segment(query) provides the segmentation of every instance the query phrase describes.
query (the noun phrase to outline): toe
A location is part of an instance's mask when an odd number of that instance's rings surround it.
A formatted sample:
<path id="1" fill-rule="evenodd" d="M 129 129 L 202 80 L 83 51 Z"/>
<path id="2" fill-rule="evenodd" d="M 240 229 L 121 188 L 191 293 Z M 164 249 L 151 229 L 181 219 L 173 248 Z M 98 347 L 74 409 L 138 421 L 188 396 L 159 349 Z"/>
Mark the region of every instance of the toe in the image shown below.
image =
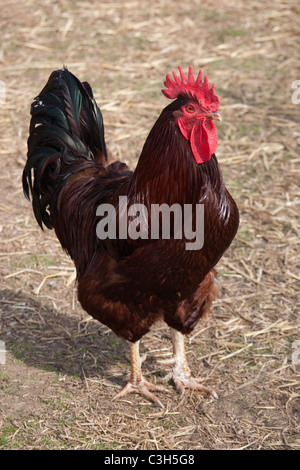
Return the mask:
<path id="1" fill-rule="evenodd" d="M 181 394 L 179 395 L 183 395 L 185 389 L 190 389 L 199 391 L 212 396 L 217 399 L 218 397 L 217 393 L 211 388 L 205 386 L 200 383 L 198 383 L 202 380 L 199 378 L 191 378 L 187 379 L 174 379 L 174 383 L 176 390 Z"/>
<path id="2" fill-rule="evenodd" d="M 165 392 L 170 392 L 164 387 L 159 385 L 153 384 L 145 380 L 144 380 L 138 384 L 133 384 L 130 382 L 128 382 L 121 392 L 120 392 L 112 399 L 114 400 L 122 397 L 130 393 L 137 393 L 145 397 L 154 403 L 158 404 L 160 407 L 165 408 L 161 401 L 158 399 L 152 391 Z"/>

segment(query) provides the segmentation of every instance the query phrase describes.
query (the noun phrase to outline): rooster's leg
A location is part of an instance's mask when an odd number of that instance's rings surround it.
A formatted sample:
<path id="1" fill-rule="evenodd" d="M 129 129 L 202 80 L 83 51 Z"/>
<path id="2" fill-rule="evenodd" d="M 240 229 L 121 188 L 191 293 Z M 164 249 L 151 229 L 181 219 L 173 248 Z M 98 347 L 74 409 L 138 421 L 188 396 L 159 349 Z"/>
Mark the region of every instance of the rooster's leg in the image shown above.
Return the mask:
<path id="1" fill-rule="evenodd" d="M 173 362 L 173 370 L 163 379 L 168 381 L 171 377 L 174 382 L 176 390 L 182 395 L 186 388 L 197 390 L 201 391 L 205 393 L 210 394 L 216 398 L 218 398 L 217 394 L 213 389 L 206 387 L 200 383 L 201 379 L 199 378 L 193 378 L 188 364 L 185 352 L 184 337 L 181 333 L 171 327 L 172 342 L 173 344 L 173 358 L 165 362 Z"/>
<path id="2" fill-rule="evenodd" d="M 122 397 L 127 394 L 133 392 L 138 393 L 144 396 L 153 402 L 159 405 L 164 408 L 163 404 L 160 401 L 150 390 L 163 391 L 169 391 L 165 387 L 152 384 L 145 380 L 142 374 L 141 367 L 142 360 L 139 354 L 139 341 L 134 343 L 130 343 L 131 359 L 131 375 L 130 380 L 121 392 L 117 394 L 114 398 L 115 399 Z"/>

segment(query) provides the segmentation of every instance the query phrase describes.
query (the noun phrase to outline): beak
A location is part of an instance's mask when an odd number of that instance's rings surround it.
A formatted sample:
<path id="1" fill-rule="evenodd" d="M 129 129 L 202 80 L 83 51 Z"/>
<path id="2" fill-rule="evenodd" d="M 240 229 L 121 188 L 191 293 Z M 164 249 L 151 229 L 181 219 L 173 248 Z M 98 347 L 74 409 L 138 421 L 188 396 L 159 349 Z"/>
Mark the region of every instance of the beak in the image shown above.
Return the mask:
<path id="1" fill-rule="evenodd" d="M 212 112 L 207 115 L 206 117 L 209 119 L 218 120 L 218 121 L 222 121 L 222 118 L 220 114 L 216 111 L 217 112 Z"/>

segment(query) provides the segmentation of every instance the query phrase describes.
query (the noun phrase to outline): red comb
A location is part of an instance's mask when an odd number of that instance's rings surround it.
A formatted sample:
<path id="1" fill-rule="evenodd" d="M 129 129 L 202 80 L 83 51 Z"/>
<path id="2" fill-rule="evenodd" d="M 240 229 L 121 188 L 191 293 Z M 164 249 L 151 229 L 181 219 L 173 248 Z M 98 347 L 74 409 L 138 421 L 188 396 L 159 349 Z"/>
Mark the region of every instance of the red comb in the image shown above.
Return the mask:
<path id="1" fill-rule="evenodd" d="M 200 69 L 196 81 L 194 78 L 192 69 L 189 65 L 188 78 L 187 80 L 181 67 L 178 67 L 179 71 L 181 80 L 179 79 L 174 71 L 173 72 L 174 82 L 168 74 L 164 83 L 167 89 L 160 90 L 167 98 L 172 99 L 177 98 L 181 94 L 185 93 L 190 93 L 196 97 L 202 104 L 208 103 L 211 105 L 213 105 L 217 110 L 220 105 L 220 101 L 218 95 L 215 94 L 215 89 L 214 84 L 209 88 L 208 80 L 206 75 L 204 76 L 204 80 L 202 83 L 202 72 Z"/>

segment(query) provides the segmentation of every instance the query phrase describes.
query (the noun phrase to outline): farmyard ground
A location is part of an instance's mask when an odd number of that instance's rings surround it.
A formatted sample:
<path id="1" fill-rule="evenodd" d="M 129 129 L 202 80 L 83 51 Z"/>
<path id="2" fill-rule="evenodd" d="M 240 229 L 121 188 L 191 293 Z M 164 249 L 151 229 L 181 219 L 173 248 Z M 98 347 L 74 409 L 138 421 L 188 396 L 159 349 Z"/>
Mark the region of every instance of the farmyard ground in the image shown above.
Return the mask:
<path id="1" fill-rule="evenodd" d="M 0 449 L 23 449 L 299 449 L 300 369 L 293 347 L 300 338 L 299 301 L 300 262 L 299 255 L 299 183 L 300 105 L 292 102 L 292 83 L 299 78 L 299 4 L 292 1 L 172 1 L 123 1 L 41 1 L 38 5 L 31 0 L 3 0 L 1 5 L 0 78 L 5 85 L 5 101 L 0 107 L 1 202 L 1 253 L 0 339 L 6 343 L 6 364 L 0 364 Z M 201 67 L 215 85 L 221 99 L 223 123 L 218 124 L 219 145 L 217 153 L 227 186 L 239 205 L 241 220 L 238 236 L 218 267 L 221 294 L 209 319 L 199 324 L 187 342 L 187 353 L 194 374 L 200 376 L 219 393 L 219 400 L 210 399 L 196 392 L 187 392 L 181 400 L 171 384 L 165 384 L 171 393 L 159 396 L 166 408 L 165 412 L 135 394 L 112 402 L 112 398 L 126 382 L 129 370 L 129 348 L 107 329 L 89 318 L 77 303 L 72 263 L 62 251 L 53 233 L 40 231 L 33 218 L 31 207 L 24 199 L 21 187 L 21 174 L 26 155 L 30 103 L 44 85 L 50 73 L 64 64 L 81 79 L 90 81 L 104 116 L 107 142 L 114 155 L 134 167 L 148 132 L 166 101 L 160 91 L 165 75 L 180 65 L 186 70 L 190 64 L 196 69 Z M 158 361 L 171 355 L 171 345 L 166 328 L 159 323 L 142 342 L 142 351 L 148 354 L 143 370 L 147 378 L 157 382 L 167 371 Z"/>

